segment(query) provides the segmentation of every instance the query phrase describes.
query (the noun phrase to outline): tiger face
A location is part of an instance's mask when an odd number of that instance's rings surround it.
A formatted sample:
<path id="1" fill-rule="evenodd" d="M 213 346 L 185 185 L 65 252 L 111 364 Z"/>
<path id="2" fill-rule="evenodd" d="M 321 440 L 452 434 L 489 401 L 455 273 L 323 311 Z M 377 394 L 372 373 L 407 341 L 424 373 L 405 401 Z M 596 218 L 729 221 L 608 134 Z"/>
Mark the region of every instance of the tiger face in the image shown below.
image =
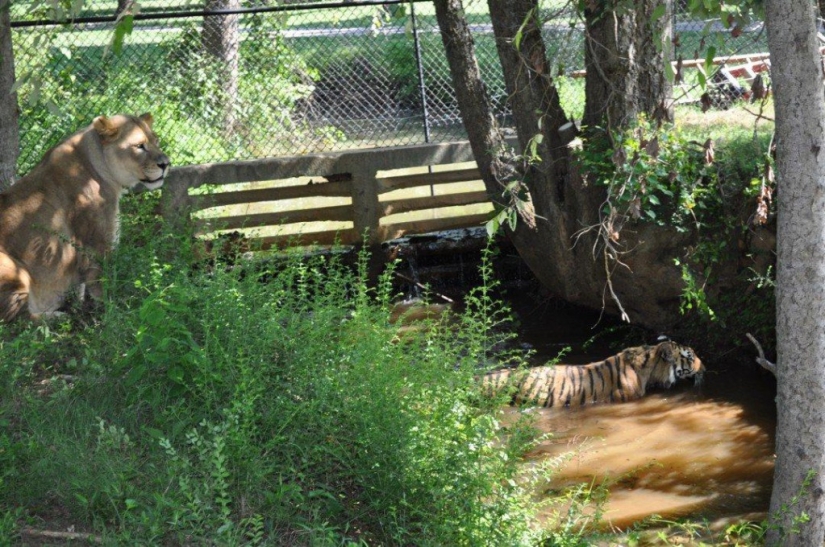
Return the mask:
<path id="1" fill-rule="evenodd" d="M 694 377 L 694 385 L 699 385 L 703 382 L 705 367 L 692 348 L 680 345 L 671 341 L 661 342 L 657 347 L 656 355 L 666 366 L 666 378 L 659 378 L 661 383 L 665 388 L 669 388 L 679 380 Z"/>

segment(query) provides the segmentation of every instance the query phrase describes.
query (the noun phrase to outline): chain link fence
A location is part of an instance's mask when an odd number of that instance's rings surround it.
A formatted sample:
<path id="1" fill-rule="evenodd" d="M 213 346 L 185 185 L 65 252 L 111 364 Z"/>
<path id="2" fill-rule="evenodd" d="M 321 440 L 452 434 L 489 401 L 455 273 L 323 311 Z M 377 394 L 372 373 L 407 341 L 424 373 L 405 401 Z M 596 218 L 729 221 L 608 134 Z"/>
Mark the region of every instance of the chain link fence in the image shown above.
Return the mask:
<path id="1" fill-rule="evenodd" d="M 99 114 L 152 111 L 166 149 L 178 165 L 348 149 L 451 141 L 465 138 L 432 2 L 407 0 L 297 3 L 292 0 L 200 0 L 141 0 L 132 33 L 126 36 L 121 51 L 114 53 L 116 1 L 88 0 L 70 24 L 49 23 L 54 14 L 25 2 L 12 3 L 13 40 L 21 97 L 21 172 L 27 172 L 49 147 Z M 565 110 L 574 118 L 582 116 L 584 97 L 584 81 L 573 74 L 583 68 L 584 29 L 569 1 L 547 0 L 542 5 L 546 45 Z M 508 125 L 506 95 L 485 0 L 467 0 L 464 10 L 474 32 L 478 61 L 501 122 Z M 759 26 L 749 29 L 734 39 L 721 27 L 708 33 L 703 23 L 679 17 L 675 29 L 686 57 L 706 51 L 708 39 L 718 41 L 718 55 L 766 50 Z M 130 1 L 120 0 L 121 10 Z M 60 4 L 48 2 L 49 10 Z"/>

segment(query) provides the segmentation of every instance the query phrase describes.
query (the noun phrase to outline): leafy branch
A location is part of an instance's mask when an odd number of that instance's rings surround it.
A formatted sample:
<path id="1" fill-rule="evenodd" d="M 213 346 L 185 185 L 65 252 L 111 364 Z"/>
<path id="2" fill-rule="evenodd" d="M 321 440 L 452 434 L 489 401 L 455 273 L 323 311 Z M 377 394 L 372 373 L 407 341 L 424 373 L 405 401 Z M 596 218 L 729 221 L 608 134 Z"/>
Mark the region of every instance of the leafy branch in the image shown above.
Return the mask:
<path id="1" fill-rule="evenodd" d="M 536 228 L 536 216 L 527 185 L 523 175 L 529 167 L 540 162 L 540 157 L 537 151 L 537 147 L 542 141 L 543 135 L 538 133 L 530 141 L 525 154 L 517 155 L 511 150 L 501 153 L 493 163 L 491 168 L 496 179 L 502 187 L 501 201 L 494 202 L 496 209 L 495 214 L 485 225 L 490 238 L 505 225 L 511 229 L 515 231 L 519 217 L 531 230 Z"/>

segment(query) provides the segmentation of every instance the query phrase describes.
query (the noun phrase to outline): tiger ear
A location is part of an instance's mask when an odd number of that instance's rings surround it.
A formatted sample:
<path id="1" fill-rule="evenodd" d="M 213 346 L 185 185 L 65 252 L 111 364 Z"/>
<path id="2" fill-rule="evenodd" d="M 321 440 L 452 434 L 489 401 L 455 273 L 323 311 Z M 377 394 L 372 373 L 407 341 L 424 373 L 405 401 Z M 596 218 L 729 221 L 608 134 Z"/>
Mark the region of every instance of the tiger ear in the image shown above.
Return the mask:
<path id="1" fill-rule="evenodd" d="M 93 121 L 93 126 L 103 142 L 109 142 L 115 139 L 118 135 L 119 129 L 113 121 L 105 116 L 98 116 Z"/>
<path id="2" fill-rule="evenodd" d="M 657 352 L 660 358 L 666 362 L 670 363 L 674 361 L 673 350 L 672 343 L 669 341 L 660 343 L 658 347 Z"/>
<path id="3" fill-rule="evenodd" d="M 147 112 L 140 115 L 139 118 L 140 119 L 150 128 L 152 127 L 153 121 L 153 117 L 151 113 Z"/>

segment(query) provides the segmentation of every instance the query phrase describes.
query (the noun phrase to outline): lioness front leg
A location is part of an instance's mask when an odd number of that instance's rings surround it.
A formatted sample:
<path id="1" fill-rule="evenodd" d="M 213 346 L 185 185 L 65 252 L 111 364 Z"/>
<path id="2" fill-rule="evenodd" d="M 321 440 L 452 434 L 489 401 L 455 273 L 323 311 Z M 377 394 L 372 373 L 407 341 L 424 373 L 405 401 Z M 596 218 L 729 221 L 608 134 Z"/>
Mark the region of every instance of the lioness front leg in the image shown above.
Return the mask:
<path id="1" fill-rule="evenodd" d="M 28 307 L 31 280 L 28 270 L 4 252 L 0 251 L 0 320 L 7 322 L 14 320 Z"/>
<path id="2" fill-rule="evenodd" d="M 100 279 L 102 270 L 96 262 L 91 261 L 80 276 L 81 282 L 77 289 L 77 297 L 80 304 L 81 308 L 88 308 L 94 310 L 102 305 L 104 293 L 102 284 Z M 86 295 L 92 297 L 87 300 Z"/>

